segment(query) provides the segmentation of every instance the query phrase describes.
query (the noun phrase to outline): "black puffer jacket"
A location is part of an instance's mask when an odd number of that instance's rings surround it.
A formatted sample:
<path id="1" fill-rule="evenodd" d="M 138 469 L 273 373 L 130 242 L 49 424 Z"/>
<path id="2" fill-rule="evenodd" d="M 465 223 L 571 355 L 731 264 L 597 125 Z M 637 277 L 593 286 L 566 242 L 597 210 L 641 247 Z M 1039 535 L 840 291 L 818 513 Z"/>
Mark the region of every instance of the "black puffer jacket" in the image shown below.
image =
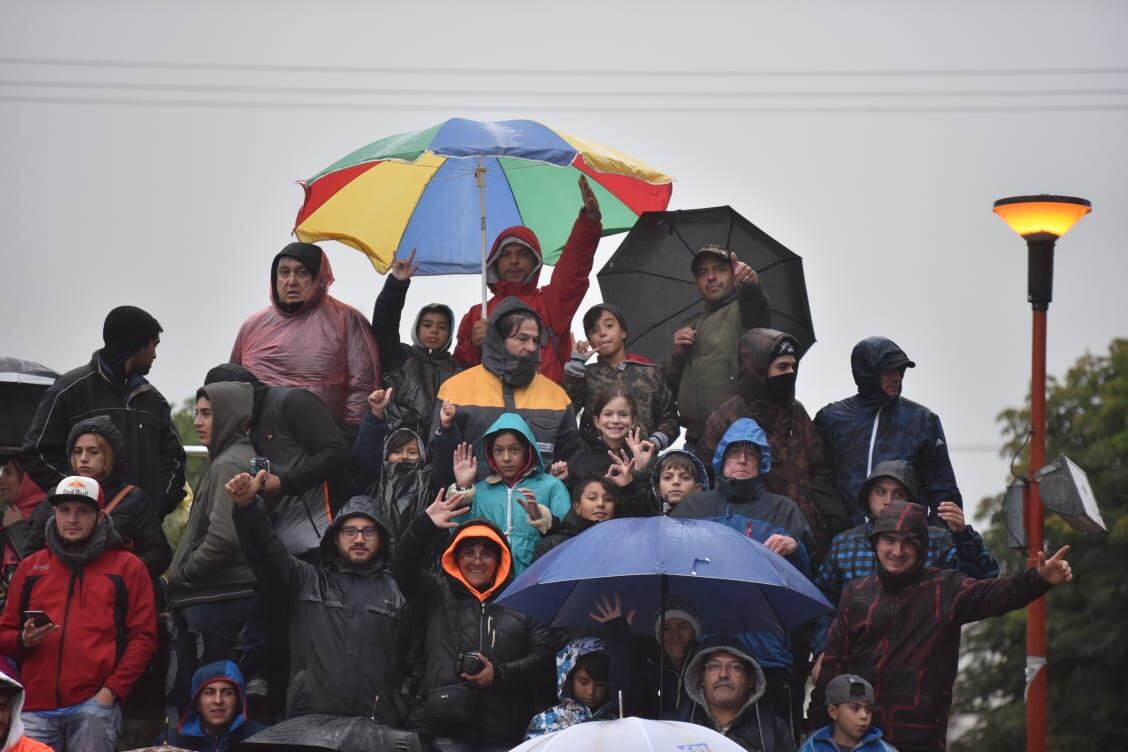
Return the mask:
<path id="1" fill-rule="evenodd" d="M 42 489 L 51 488 L 70 473 L 65 449 L 67 437 L 75 422 L 98 415 L 108 416 L 121 433 L 126 450 L 119 458 L 122 469 L 122 481 L 140 486 L 161 518 L 173 510 L 185 495 L 185 452 L 171 420 L 170 406 L 163 396 L 144 378 L 134 374 L 128 381 L 120 374 L 120 364 L 114 366 L 105 362 L 101 350 L 94 352 L 91 362 L 60 376 L 41 398 L 21 451 L 20 465 Z"/>
<path id="2" fill-rule="evenodd" d="M 556 531 L 542 537 L 534 549 L 533 562 L 554 548 L 580 534 L 597 523 L 595 521 L 582 518 L 574 510 L 569 512 L 560 523 Z"/>
<path id="3" fill-rule="evenodd" d="M 114 528 L 129 549 L 142 560 L 151 576 L 155 578 L 166 570 L 172 558 L 172 552 L 155 510 L 143 490 L 135 485 L 108 513 Z M 126 454 L 121 434 L 110 418 L 102 415 L 76 422 L 66 441 L 67 457 L 71 455 L 75 444 L 79 437 L 86 434 L 98 434 L 108 442 L 113 452 L 114 466 L 109 476 L 100 481 L 108 506 L 125 486 L 121 479 L 121 460 Z M 26 556 L 45 547 L 45 526 L 52 517 L 52 507 L 46 499 L 36 508 L 27 524 L 27 534 L 22 547 L 21 555 Z"/>
<path id="4" fill-rule="evenodd" d="M 321 541 L 322 566 L 315 567 L 290 555 L 271 531 L 269 520 L 260 502 L 232 510 L 240 544 L 260 583 L 269 591 L 286 594 L 289 604 L 291 673 L 286 717 L 315 714 L 372 717 L 379 722 L 398 727 L 402 722 L 407 708 L 401 693 L 413 626 L 407 603 L 388 569 L 382 551 L 365 565 L 349 565 L 338 553 L 336 540 L 338 531 L 347 519 L 363 516 L 378 524 L 381 541 L 388 540 L 385 526 L 368 496 L 355 496 L 343 506 Z"/>
<path id="5" fill-rule="evenodd" d="M 442 556 L 442 574 L 436 575 L 424 570 L 422 558 L 431 539 L 443 534 L 424 513 L 414 521 L 399 544 L 393 562 L 393 570 L 404 593 L 425 622 L 426 664 L 424 690 L 462 683 L 457 670 L 457 654 L 473 651 L 481 652 L 493 663 L 495 678 L 491 687 L 472 689 L 475 700 L 475 719 L 471 727 L 456 729 L 429 729 L 445 736 L 482 743 L 514 746 L 520 742 L 534 710 L 531 696 L 545 675 L 551 677 L 554 651 L 549 630 L 527 616 L 493 603 L 512 577 L 512 559 L 503 533 L 489 522 L 476 518 L 459 527 Z M 476 537 L 490 538 L 501 547 L 502 555 L 494 585 L 484 592 L 477 591 L 461 578 L 454 552 L 459 540 Z"/>

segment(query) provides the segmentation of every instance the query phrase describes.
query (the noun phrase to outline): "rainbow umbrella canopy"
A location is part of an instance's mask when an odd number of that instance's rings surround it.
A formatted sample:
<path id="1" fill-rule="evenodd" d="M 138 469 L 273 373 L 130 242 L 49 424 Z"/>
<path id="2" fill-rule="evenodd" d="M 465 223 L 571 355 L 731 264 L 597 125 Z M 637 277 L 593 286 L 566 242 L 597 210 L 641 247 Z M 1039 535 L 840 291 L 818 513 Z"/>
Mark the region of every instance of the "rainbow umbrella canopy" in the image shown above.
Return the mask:
<path id="1" fill-rule="evenodd" d="M 672 179 L 628 155 L 590 141 L 567 135 L 530 120 L 485 122 L 454 118 L 427 129 L 387 137 L 356 150 L 303 183 L 305 197 L 293 233 L 302 241 L 337 240 L 365 253 L 379 273 L 385 273 L 396 256 L 406 256 L 415 248 L 420 274 L 480 273 L 483 269 L 487 247 L 503 228 L 526 224 L 537 233 L 548 265 L 556 262 L 582 204 L 577 177 L 586 175 L 601 206 L 604 235 L 628 231 L 642 212 L 666 209 L 671 197 Z"/>

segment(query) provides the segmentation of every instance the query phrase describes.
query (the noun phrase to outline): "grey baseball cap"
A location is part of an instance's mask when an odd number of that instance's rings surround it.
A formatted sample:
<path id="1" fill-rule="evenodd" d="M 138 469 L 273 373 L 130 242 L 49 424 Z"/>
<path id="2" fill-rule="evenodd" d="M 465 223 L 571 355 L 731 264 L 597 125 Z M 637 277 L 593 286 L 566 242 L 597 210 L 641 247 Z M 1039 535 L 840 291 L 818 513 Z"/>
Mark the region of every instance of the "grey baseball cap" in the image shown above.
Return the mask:
<path id="1" fill-rule="evenodd" d="M 842 674 L 830 681 L 826 690 L 826 702 L 829 706 L 847 702 L 864 702 L 874 704 L 874 693 L 872 685 L 866 679 L 854 674 Z"/>

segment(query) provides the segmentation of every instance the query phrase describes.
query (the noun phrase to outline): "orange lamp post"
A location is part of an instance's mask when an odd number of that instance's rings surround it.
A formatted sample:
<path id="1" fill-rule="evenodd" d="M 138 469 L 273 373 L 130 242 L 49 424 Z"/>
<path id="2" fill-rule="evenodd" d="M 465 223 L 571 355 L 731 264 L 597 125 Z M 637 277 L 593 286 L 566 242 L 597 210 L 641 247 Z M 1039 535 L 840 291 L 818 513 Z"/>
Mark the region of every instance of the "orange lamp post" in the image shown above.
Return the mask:
<path id="1" fill-rule="evenodd" d="M 1023 507 L 1028 543 L 1028 566 L 1035 566 L 1037 553 L 1044 549 L 1043 513 L 1036 473 L 1045 463 L 1046 420 L 1045 416 L 1047 313 L 1052 294 L 1054 248 L 1056 240 L 1066 233 L 1080 218 L 1091 211 L 1091 202 L 1082 198 L 1046 195 L 1006 197 L 994 202 L 994 212 L 1028 242 L 1028 298 L 1033 310 L 1032 370 L 1031 379 L 1031 428 L 1029 478 Z M 1044 597 L 1027 606 L 1026 700 L 1027 704 L 1027 752 L 1045 752 L 1047 692 L 1046 675 L 1046 607 Z"/>

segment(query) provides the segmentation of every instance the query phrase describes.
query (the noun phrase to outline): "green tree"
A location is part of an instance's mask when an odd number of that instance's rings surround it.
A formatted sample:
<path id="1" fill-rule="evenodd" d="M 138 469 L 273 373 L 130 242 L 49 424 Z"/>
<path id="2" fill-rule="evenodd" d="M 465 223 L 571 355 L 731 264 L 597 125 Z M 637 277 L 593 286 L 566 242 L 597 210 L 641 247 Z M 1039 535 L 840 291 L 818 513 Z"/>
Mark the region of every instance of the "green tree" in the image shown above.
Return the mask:
<path id="1" fill-rule="evenodd" d="M 172 422 L 183 444 L 188 445 L 198 445 L 198 438 L 193 424 L 195 405 L 195 397 L 189 397 L 184 400 L 179 409 L 172 412 Z M 207 458 L 189 456 L 187 461 L 186 474 L 187 482 L 190 488 L 195 489 L 198 485 L 200 479 L 206 470 L 207 464 Z"/>
<path id="2" fill-rule="evenodd" d="M 1128 613 L 1128 581 L 1120 568 L 1128 558 L 1128 339 L 1115 339 L 1106 355 L 1083 355 L 1062 381 L 1051 377 L 1047 392 L 1047 459 L 1064 453 L 1086 470 L 1109 535 L 1093 536 L 1076 532 L 1051 512 L 1044 519 L 1049 551 L 1069 543 L 1074 583 L 1050 591 L 1047 604 L 1048 680 L 1048 749 L 1075 752 L 1114 749 L 1123 746 L 1125 688 L 1128 683 L 1128 642 L 1123 638 L 1125 617 Z M 1024 666 L 1025 662 L 1025 610 L 979 623 L 965 632 L 965 666 L 956 687 L 957 711 L 981 713 L 976 725 L 952 746 L 953 752 L 1025 750 Z M 1009 574 L 1025 567 L 1025 556 L 1006 549 L 1006 531 L 1000 497 L 981 501 L 980 514 L 990 512 L 991 526 L 983 535 Z M 1018 456 L 1015 473 L 1025 474 L 1029 407 L 1001 412 L 1005 456 Z"/>

